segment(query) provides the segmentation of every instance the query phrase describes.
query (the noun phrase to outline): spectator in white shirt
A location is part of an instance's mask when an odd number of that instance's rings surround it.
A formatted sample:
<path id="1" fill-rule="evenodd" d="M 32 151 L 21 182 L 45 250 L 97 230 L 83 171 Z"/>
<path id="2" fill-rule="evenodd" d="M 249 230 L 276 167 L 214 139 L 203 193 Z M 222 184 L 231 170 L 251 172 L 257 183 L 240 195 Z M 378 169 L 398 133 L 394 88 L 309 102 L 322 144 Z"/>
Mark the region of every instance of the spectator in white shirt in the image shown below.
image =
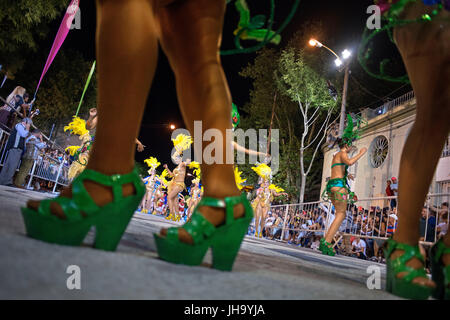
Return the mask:
<path id="1" fill-rule="evenodd" d="M 264 226 L 266 237 L 270 235 L 271 233 L 271 229 L 273 224 L 275 220 L 275 218 L 271 212 L 270 212 L 268 217 L 265 222 L 265 226 Z"/>
<path id="2" fill-rule="evenodd" d="M 355 256 L 361 259 L 366 259 L 366 245 L 365 241 L 360 238 L 361 237 L 356 237 L 354 241 L 352 243 L 352 252 L 354 255 Z"/>

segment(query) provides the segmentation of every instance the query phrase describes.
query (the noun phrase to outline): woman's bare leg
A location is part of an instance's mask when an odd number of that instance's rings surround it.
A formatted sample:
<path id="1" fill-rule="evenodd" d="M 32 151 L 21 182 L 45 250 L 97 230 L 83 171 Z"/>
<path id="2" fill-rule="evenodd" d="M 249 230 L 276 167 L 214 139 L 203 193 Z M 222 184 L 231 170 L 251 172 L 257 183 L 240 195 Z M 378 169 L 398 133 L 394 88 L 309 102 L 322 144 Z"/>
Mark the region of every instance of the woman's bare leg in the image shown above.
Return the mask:
<path id="1" fill-rule="evenodd" d="M 395 30 L 395 39 L 404 61 L 416 96 L 417 106 L 416 120 L 405 144 L 401 159 L 399 179 L 398 214 L 398 228 L 394 236 L 394 240 L 411 245 L 417 245 L 419 238 L 419 221 L 426 195 L 450 129 L 450 92 L 448 86 L 450 82 L 450 24 L 446 22 L 432 21 L 434 22 L 412 24 Z M 422 15 L 426 12 L 430 11 L 430 7 L 418 2 L 405 9 L 405 18 Z M 424 278 L 416 278 L 412 282 L 431 286 L 435 286 L 433 282 Z M 421 261 L 413 259 L 407 264 L 416 269 L 422 267 Z M 393 258 L 402 255 L 403 251 L 393 252 Z M 450 18 L 450 13 L 443 11 L 440 16 Z M 399 277 L 405 276 L 401 273 Z"/>
<path id="2" fill-rule="evenodd" d="M 262 232 L 262 229 L 260 229 L 260 222 L 262 214 L 262 209 L 260 205 L 259 204 L 256 208 L 254 218 L 255 216 L 255 234 L 258 235 L 259 235 L 260 232 Z"/>
<path id="3" fill-rule="evenodd" d="M 171 189 L 171 190 L 168 195 L 168 201 L 169 205 L 170 213 L 176 216 L 179 214 L 179 207 L 178 194 L 184 190 L 181 187 L 177 186 L 176 186 Z M 169 201 L 170 199 L 170 203 Z"/>
<path id="4" fill-rule="evenodd" d="M 175 73 L 178 98 L 185 123 L 190 132 L 194 132 L 194 121 L 202 121 L 202 132 L 214 128 L 219 130 L 224 138 L 226 137 L 226 129 L 231 129 L 231 99 L 226 80 L 221 64 L 219 52 L 225 7 L 225 0 L 187 0 L 183 1 L 175 1 L 169 6 L 159 8 L 158 13 L 159 25 L 161 29 L 161 44 Z M 207 165 L 203 162 L 201 166 L 202 178 L 205 188 L 205 197 L 221 198 L 240 195 L 234 179 L 233 164 L 216 164 Z M 225 210 L 203 206 L 200 210 L 205 218 L 215 225 L 223 224 L 225 217 Z M 179 235 L 181 241 L 191 243 L 193 239 L 181 228 Z M 226 151 L 231 148 L 224 143 L 221 149 L 223 163 L 226 161 Z M 238 206 L 236 212 L 238 216 L 243 214 L 243 206 Z M 167 231 L 163 229 L 161 234 L 165 235 Z M 207 145 L 206 141 L 203 146 Z"/>
<path id="5" fill-rule="evenodd" d="M 347 201 L 339 199 L 335 199 L 337 200 L 332 200 L 332 202 L 335 208 L 335 219 L 334 219 L 325 236 L 325 240 L 329 243 L 331 243 L 338 230 L 346 216 Z M 333 187 L 331 190 L 333 191 L 346 192 L 342 189 L 336 189 L 336 191 Z"/>
<path id="6" fill-rule="evenodd" d="M 262 210 L 261 218 L 260 223 L 260 225 L 261 235 L 265 226 L 265 221 L 267 217 L 268 209 L 269 208 L 264 207 Z"/>
<path id="7" fill-rule="evenodd" d="M 135 140 L 137 137 L 147 97 L 153 78 L 157 62 L 157 36 L 151 2 L 147 0 L 97 0 L 97 35 L 96 42 L 97 46 L 98 98 L 98 123 L 95 139 L 87 168 L 109 175 L 130 173 L 134 166 Z M 112 201 L 113 197 L 110 189 L 86 180 L 85 185 L 95 202 L 99 205 L 103 205 Z M 65 217 L 58 204 L 52 204 L 52 211 L 58 216 Z M 132 185 L 124 187 L 124 194 L 130 194 L 134 192 Z M 71 189 L 66 189 L 61 195 L 71 197 Z M 33 202 L 28 205 L 36 210 L 39 203 Z"/>

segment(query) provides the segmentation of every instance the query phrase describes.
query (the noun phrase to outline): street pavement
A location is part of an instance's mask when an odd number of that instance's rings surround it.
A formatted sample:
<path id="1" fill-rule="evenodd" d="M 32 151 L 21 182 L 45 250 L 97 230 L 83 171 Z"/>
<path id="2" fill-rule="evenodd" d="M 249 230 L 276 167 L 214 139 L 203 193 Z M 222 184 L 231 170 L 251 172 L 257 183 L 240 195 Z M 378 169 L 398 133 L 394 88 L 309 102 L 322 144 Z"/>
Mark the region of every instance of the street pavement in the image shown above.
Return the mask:
<path id="1" fill-rule="evenodd" d="M 385 285 L 385 265 L 342 256 L 329 257 L 312 250 L 274 241 L 247 236 L 243 242 L 232 272 L 224 272 L 211 269 L 211 255 L 209 251 L 202 266 L 194 267 L 171 264 L 158 259 L 153 234 L 162 228 L 177 225 L 158 216 L 136 213 L 125 232 L 116 252 L 108 252 L 91 248 L 95 231 L 91 230 L 82 247 L 72 247 L 49 244 L 26 237 L 20 209 L 29 199 L 42 199 L 52 195 L 32 191 L 0 186 L 0 299 L 102 299 L 223 300 L 275 300 L 324 299 L 398 299 L 383 290 Z M 368 290 L 367 283 L 369 276 L 368 270 L 380 270 L 381 280 L 381 290 Z M 70 266 L 78 266 L 80 271 L 80 289 L 68 289 L 72 273 Z"/>

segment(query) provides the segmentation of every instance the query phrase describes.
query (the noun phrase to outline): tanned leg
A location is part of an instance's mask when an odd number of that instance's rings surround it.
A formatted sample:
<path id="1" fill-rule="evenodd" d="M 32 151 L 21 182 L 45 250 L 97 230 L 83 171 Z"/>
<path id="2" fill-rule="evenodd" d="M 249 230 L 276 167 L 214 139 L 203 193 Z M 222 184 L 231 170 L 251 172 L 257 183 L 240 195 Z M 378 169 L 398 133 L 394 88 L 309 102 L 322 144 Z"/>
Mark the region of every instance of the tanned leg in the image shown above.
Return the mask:
<path id="1" fill-rule="evenodd" d="M 346 215 L 347 201 L 343 200 L 335 199 L 337 200 L 332 200 L 332 202 L 335 208 L 335 218 L 332 223 L 328 230 L 327 234 L 325 236 L 325 240 L 329 243 L 331 243 L 340 226 L 345 218 Z M 332 188 L 331 191 L 338 191 L 343 193 L 347 192 L 343 189 Z"/>
<path id="2" fill-rule="evenodd" d="M 426 195 L 450 129 L 450 92 L 448 87 L 450 82 L 450 27 L 449 22 L 432 21 L 432 22 L 412 24 L 395 30 L 395 39 L 404 61 L 416 96 L 417 104 L 416 120 L 405 144 L 401 159 L 399 179 L 398 228 L 394 236 L 394 240 L 411 245 L 417 245 L 419 238 L 419 220 Z M 431 11 L 430 7 L 418 2 L 407 7 L 405 11 L 405 19 L 416 17 Z M 416 278 L 412 282 L 429 286 L 434 286 L 433 282 L 424 278 Z M 422 267 L 421 261 L 413 259 L 406 264 L 414 268 Z M 393 258 L 403 255 L 403 251 L 398 250 L 392 254 Z M 442 12 L 439 16 L 450 18 L 450 13 Z M 401 272 L 398 277 L 405 276 Z M 450 243 L 447 236 L 447 246 Z M 446 261 L 450 262 L 447 254 Z"/>
<path id="3" fill-rule="evenodd" d="M 175 73 L 178 98 L 185 123 L 190 132 L 194 132 L 194 121 L 202 121 L 202 132 L 214 128 L 220 131 L 223 137 L 226 138 L 226 129 L 231 129 L 231 98 L 220 60 L 219 49 L 226 3 L 225 0 L 186 0 L 184 1 L 175 1 L 170 5 L 159 8 L 158 13 L 159 24 L 161 29 L 161 44 Z M 201 164 L 202 178 L 205 188 L 204 196 L 222 199 L 225 197 L 241 195 L 234 180 L 233 164 Z M 205 218 L 215 225 L 223 224 L 225 217 L 225 210 L 203 206 L 200 210 Z M 180 240 L 187 243 L 193 242 L 190 236 L 182 228 L 179 233 Z M 226 151 L 231 147 L 224 143 L 221 148 L 222 156 L 222 163 L 226 161 Z M 243 206 L 239 205 L 235 209 L 236 217 L 244 214 Z M 165 235 L 167 231 L 163 229 L 160 234 Z M 209 144 L 205 142 L 203 147 Z"/>
<path id="4" fill-rule="evenodd" d="M 98 98 L 98 123 L 95 139 L 87 168 L 109 175 L 114 174 L 125 174 L 131 172 L 134 166 L 135 143 L 144 110 L 147 97 L 153 78 L 157 62 L 157 37 L 151 3 L 147 0 L 97 0 L 97 35 L 96 42 L 97 46 Z M 98 205 L 105 205 L 113 200 L 112 190 L 86 180 L 85 185 L 87 190 Z M 58 204 L 52 204 L 52 212 L 64 219 L 64 214 Z M 126 185 L 123 190 L 124 194 L 131 194 L 135 191 L 131 185 Z M 39 203 L 30 201 L 27 206 L 37 210 Z M 71 189 L 66 189 L 61 196 L 71 197 Z"/>

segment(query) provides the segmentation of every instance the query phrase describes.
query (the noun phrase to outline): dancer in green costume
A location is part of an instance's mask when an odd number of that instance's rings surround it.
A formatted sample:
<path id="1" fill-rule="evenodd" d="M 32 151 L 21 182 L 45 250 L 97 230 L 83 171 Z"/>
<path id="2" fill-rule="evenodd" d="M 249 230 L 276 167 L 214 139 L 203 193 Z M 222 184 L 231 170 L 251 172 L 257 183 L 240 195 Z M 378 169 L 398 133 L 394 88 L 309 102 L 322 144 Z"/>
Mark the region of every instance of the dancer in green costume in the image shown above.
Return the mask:
<path id="1" fill-rule="evenodd" d="M 357 130 L 353 131 L 354 125 L 352 117 L 348 114 L 347 125 L 341 138 L 337 141 L 340 151 L 334 155 L 332 162 L 331 173 L 331 178 L 328 182 L 325 190 L 322 195 L 323 199 L 327 201 L 330 200 L 333 204 L 335 208 L 335 218 L 328 230 L 324 238 L 321 238 L 319 250 L 324 254 L 331 255 L 335 254 L 333 250 L 331 242 L 339 228 L 346 215 L 346 209 L 348 202 L 354 202 L 355 194 L 349 189 L 348 180 L 354 177 L 348 174 L 348 167 L 354 164 L 367 152 L 367 148 L 362 148 L 356 157 L 350 158 L 349 154 L 354 150 L 353 141 L 359 137 L 360 125 L 360 121 L 357 126 Z"/>

